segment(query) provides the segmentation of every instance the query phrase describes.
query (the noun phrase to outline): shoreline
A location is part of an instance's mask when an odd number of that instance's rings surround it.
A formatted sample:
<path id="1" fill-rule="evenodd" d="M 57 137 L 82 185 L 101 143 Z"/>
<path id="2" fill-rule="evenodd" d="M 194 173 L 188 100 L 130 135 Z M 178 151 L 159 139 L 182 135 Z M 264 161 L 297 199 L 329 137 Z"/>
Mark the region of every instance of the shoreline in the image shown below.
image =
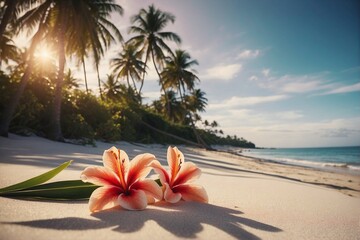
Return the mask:
<path id="1" fill-rule="evenodd" d="M 273 159 L 261 156 L 255 155 L 254 156 L 245 154 L 243 153 L 249 151 L 252 149 L 244 148 L 240 148 L 240 150 L 233 147 L 226 147 L 222 146 L 216 151 L 227 152 L 236 155 L 253 159 L 261 160 L 262 161 L 275 163 L 282 164 L 290 166 L 296 166 L 320 170 L 328 172 L 333 172 L 353 175 L 360 176 L 360 165 L 352 163 L 336 162 L 326 162 L 307 160 L 302 160 L 286 158 Z M 310 147 L 305 149 L 311 149 Z M 301 149 L 303 148 L 298 148 Z"/>
<path id="2" fill-rule="evenodd" d="M 289 166 L 302 167 L 308 169 L 318 170 L 321 171 L 333 173 L 341 173 L 347 175 L 349 175 L 360 176 L 360 170 L 357 170 L 353 169 L 346 164 L 338 163 L 323 163 L 308 161 L 306 162 L 310 162 L 308 164 L 301 161 L 295 162 L 298 160 L 294 160 L 294 162 L 277 160 L 268 159 L 259 157 L 251 156 L 240 154 L 237 155 L 243 157 L 247 158 L 254 159 L 266 162 L 275 163 Z"/>
<path id="3" fill-rule="evenodd" d="M 298 165 L 256 157 L 244 155 L 233 151 L 219 150 L 214 151 L 221 154 L 228 154 L 236 157 L 240 164 L 249 172 L 287 179 L 293 181 L 321 186 L 337 190 L 344 194 L 348 195 L 348 196 L 360 198 L 360 172 L 348 169 L 343 169 L 340 167 L 319 167 L 304 165 Z"/>

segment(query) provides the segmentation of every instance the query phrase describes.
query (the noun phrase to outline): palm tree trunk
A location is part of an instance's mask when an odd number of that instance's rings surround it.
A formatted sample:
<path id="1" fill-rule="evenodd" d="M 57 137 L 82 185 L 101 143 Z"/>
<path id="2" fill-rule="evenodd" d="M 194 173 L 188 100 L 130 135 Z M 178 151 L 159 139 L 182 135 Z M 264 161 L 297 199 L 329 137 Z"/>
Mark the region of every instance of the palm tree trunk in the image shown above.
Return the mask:
<path id="1" fill-rule="evenodd" d="M 133 87 L 135 94 L 139 96 L 140 99 L 140 94 L 138 93 L 136 85 L 134 80 L 132 76 L 131 78 L 133 85 Z M 130 88 L 130 86 L 129 75 L 127 75 L 127 80 Z"/>
<path id="2" fill-rule="evenodd" d="M 126 79 L 127 81 L 128 87 L 130 90 L 131 87 L 129 79 L 129 75 L 127 75 Z"/>
<path id="3" fill-rule="evenodd" d="M 185 121 L 186 113 L 188 110 L 186 107 L 185 98 L 184 100 L 183 92 L 181 90 L 181 86 L 179 82 L 179 87 L 178 87 L 181 103 L 183 104 L 185 111 L 185 116 L 182 116 L 182 118 L 183 124 Z M 184 92 L 185 94 L 185 91 Z"/>
<path id="4" fill-rule="evenodd" d="M 65 54 L 64 50 L 60 50 L 59 59 L 59 65 L 58 76 L 55 91 L 54 107 L 53 111 L 52 120 L 52 128 L 50 134 L 50 138 L 57 141 L 62 141 L 64 140 L 62 135 L 61 126 L 61 109 L 62 91 L 63 79 L 64 75 L 65 59 Z"/>
<path id="5" fill-rule="evenodd" d="M 84 57 L 82 57 L 83 70 L 85 81 L 86 92 L 88 95 L 88 89 L 87 78 L 86 69 Z"/>
<path id="6" fill-rule="evenodd" d="M 148 54 L 149 56 L 148 52 L 146 55 L 144 64 L 143 77 L 141 81 L 141 84 L 139 90 L 139 94 L 140 96 L 144 83 L 145 76 L 146 72 L 146 68 L 148 59 Z"/>
<path id="7" fill-rule="evenodd" d="M 29 64 L 25 71 L 25 72 L 22 77 L 20 83 L 20 85 L 16 93 L 8 105 L 7 104 L 4 113 L 2 120 L 1 118 L 0 129 L 0 136 L 8 137 L 8 133 L 9 127 L 16 109 L 20 101 L 20 99 L 25 89 L 29 79 L 31 73 L 32 65 L 32 61 L 29 61 Z"/>
<path id="8" fill-rule="evenodd" d="M 98 63 L 96 63 L 97 76 L 98 80 L 98 84 L 99 88 L 100 98 L 103 99 L 103 95 L 101 85 L 101 81 L 99 73 L 99 70 Z"/>
<path id="9" fill-rule="evenodd" d="M 179 82 L 179 87 L 178 88 L 180 96 L 181 101 L 185 106 L 185 102 L 184 97 L 185 93 L 185 89 L 184 88 L 182 93 L 181 89 L 181 85 Z M 184 94 L 183 93 L 184 91 Z"/>
<path id="10" fill-rule="evenodd" d="M 190 119 L 191 126 L 196 137 L 198 143 L 204 147 L 204 148 L 208 150 L 212 150 L 214 149 L 210 147 L 201 137 L 196 129 L 192 116 L 192 115 L 189 111 Z"/>
<path id="11" fill-rule="evenodd" d="M 64 76 L 64 71 L 66 59 L 65 58 L 65 28 L 67 19 L 64 13 L 66 12 L 66 6 L 63 6 L 60 13 L 62 15 L 58 33 L 58 44 L 59 64 L 57 80 L 55 90 L 54 106 L 52 116 L 51 123 L 50 138 L 57 141 L 64 141 L 62 134 L 61 127 L 61 112 L 62 88 Z"/>
<path id="12" fill-rule="evenodd" d="M 140 98 L 140 95 L 137 89 L 136 84 L 133 78 L 134 77 L 131 77 L 133 84 L 135 93 L 138 95 L 139 95 Z"/>
<path id="13" fill-rule="evenodd" d="M 168 99 L 168 97 L 166 93 L 166 91 L 163 84 L 160 73 L 156 65 L 153 51 L 151 49 L 152 60 L 156 71 L 159 77 L 159 81 L 161 86 L 161 89 L 164 93 L 166 104 L 167 116 L 170 116 L 170 103 Z"/>

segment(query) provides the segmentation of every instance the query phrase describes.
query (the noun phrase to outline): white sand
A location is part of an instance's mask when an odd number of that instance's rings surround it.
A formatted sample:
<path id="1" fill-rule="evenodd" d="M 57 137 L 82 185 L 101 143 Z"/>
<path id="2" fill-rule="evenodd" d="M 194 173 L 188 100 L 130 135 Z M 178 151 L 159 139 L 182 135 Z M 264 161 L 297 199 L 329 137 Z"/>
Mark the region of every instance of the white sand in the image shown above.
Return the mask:
<path id="1" fill-rule="evenodd" d="M 93 214 L 88 211 L 87 202 L 44 202 L 9 199 L 0 197 L 0 239 L 159 239 L 188 238 L 213 239 L 360 239 L 360 199 L 359 195 L 360 181 L 359 176 L 339 175 L 293 167 L 265 163 L 221 153 L 217 153 L 178 146 L 184 153 L 186 161 L 192 161 L 202 169 L 203 173 L 198 182 L 203 185 L 208 192 L 210 204 L 202 204 L 191 202 L 183 202 L 173 205 L 158 203 L 138 212 L 115 209 Z M 9 139 L 0 137 L 0 188 L 10 185 L 42 173 L 68 160 L 75 160 L 71 166 L 56 177 L 53 181 L 78 179 L 82 170 L 88 165 L 101 165 L 102 152 L 115 144 L 110 144 L 98 142 L 96 147 L 74 145 L 54 142 L 36 137 L 21 137 L 11 134 Z M 136 145 L 122 142 L 115 145 L 123 149 L 132 157 L 139 153 L 149 152 L 155 154 L 161 162 L 165 164 L 166 150 L 167 146 L 157 145 Z M 301 181 L 320 183 L 329 186 L 338 186 L 341 191 L 320 185 L 310 184 Z"/>

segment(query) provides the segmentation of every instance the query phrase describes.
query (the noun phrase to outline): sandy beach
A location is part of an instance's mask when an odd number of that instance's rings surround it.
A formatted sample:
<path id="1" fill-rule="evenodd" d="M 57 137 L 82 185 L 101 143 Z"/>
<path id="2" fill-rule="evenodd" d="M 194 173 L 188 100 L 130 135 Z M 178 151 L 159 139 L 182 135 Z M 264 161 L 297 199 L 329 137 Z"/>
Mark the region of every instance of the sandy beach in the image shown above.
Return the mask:
<path id="1" fill-rule="evenodd" d="M 0 197 L 0 239 L 95 239 L 141 239 L 145 238 L 162 239 L 187 238 L 210 239 L 360 239 L 360 176 L 346 173 L 323 171 L 308 168 L 272 163 L 222 152 L 215 152 L 183 146 L 177 146 L 185 154 L 185 161 L 192 161 L 202 169 L 202 175 L 197 182 L 205 187 L 209 197 L 209 204 L 182 201 L 173 205 L 160 202 L 150 205 L 145 211 L 128 211 L 118 208 L 96 213 L 89 213 L 87 201 L 71 202 L 30 201 Z M 74 160 L 70 167 L 50 181 L 79 179 L 80 172 L 87 166 L 102 164 L 101 159 L 103 151 L 114 145 L 126 151 L 131 158 L 138 154 L 147 152 L 155 154 L 158 160 L 165 164 L 167 146 L 155 144 L 151 145 L 133 144 L 125 142 L 111 143 L 96 142 L 97 147 L 60 143 L 37 137 L 24 137 L 10 134 L 10 138 L 0 138 L 0 187 L 4 187 L 24 180 L 47 171 L 68 160 Z"/>

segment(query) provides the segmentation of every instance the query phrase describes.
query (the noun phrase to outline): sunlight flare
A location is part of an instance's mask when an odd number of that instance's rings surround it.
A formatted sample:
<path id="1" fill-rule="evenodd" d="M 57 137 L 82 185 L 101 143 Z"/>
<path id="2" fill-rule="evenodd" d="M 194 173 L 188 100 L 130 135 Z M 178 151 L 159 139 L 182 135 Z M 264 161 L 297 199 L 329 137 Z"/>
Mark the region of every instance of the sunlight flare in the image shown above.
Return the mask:
<path id="1" fill-rule="evenodd" d="M 44 44 L 40 46 L 39 46 L 36 51 L 35 54 L 35 58 L 42 62 L 40 63 L 46 64 L 50 61 L 54 60 L 55 54 L 53 50 L 48 46 Z"/>

